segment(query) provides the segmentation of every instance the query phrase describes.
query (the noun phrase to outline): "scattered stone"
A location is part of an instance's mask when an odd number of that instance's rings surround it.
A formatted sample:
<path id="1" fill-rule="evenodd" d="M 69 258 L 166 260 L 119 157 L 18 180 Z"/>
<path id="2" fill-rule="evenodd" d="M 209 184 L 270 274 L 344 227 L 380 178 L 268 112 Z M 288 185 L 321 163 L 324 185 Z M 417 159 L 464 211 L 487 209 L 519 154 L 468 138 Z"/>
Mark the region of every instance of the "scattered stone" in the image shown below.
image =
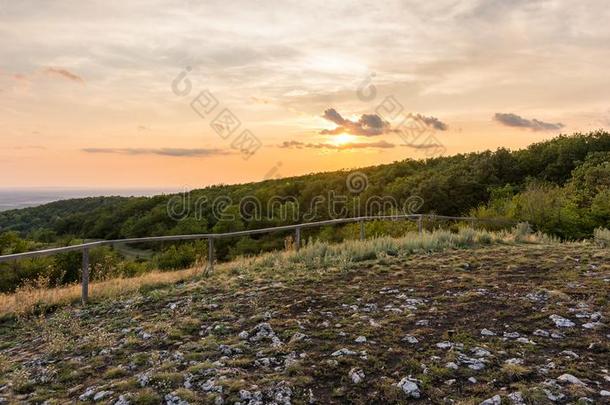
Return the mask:
<path id="1" fill-rule="evenodd" d="M 254 327 L 249 333 L 249 341 L 254 343 L 263 340 L 271 340 L 272 344 L 272 347 L 278 347 L 283 345 L 282 341 L 279 338 L 275 333 L 269 324 L 265 322 L 266 323 L 261 323 Z"/>
<path id="2" fill-rule="evenodd" d="M 488 350 L 478 347 L 476 347 L 471 350 L 471 352 L 477 357 L 487 357 L 491 356 L 491 352 L 488 351 Z"/>
<path id="3" fill-rule="evenodd" d="M 449 379 L 444 382 L 444 384 L 449 386 L 453 385 L 456 381 L 455 379 Z"/>
<path id="4" fill-rule="evenodd" d="M 610 397 L 610 391 L 605 390 L 601 390 L 603 391 L 600 391 L 600 396 L 605 397 Z"/>
<path id="5" fill-rule="evenodd" d="M 540 329 L 536 329 L 533 333 L 534 336 L 547 337 L 551 336 L 550 335 L 550 333 L 548 331 Z"/>
<path id="6" fill-rule="evenodd" d="M 501 405 L 502 401 L 500 395 L 496 395 L 491 398 L 485 400 L 480 403 L 480 405 Z"/>
<path id="7" fill-rule="evenodd" d="M 331 356 L 336 357 L 341 356 L 356 355 L 357 353 L 346 348 L 342 348 L 342 349 L 336 351 L 331 354 Z"/>
<path id="8" fill-rule="evenodd" d="M 404 377 L 397 385 L 407 396 L 409 398 L 413 398 L 418 399 L 421 395 L 420 389 L 417 383 L 417 380 L 415 380 L 410 377 Z"/>
<path id="9" fill-rule="evenodd" d="M 476 378 L 472 377 L 469 377 L 468 379 L 468 383 L 469 382 L 473 384 L 476 384 L 477 382 Z"/>
<path id="10" fill-rule="evenodd" d="M 574 327 L 575 325 L 576 324 L 572 321 L 566 318 L 564 318 L 558 315 L 553 314 L 548 317 L 555 323 L 556 327 L 569 328 Z"/>
<path id="11" fill-rule="evenodd" d="M 144 340 L 147 340 L 152 338 L 152 334 L 143 331 L 139 331 L 137 336 Z"/>
<path id="12" fill-rule="evenodd" d="M 517 391 L 516 392 L 510 393 L 508 396 L 509 399 L 513 405 L 525 405 L 525 402 L 521 393 L 522 392 Z"/>
<path id="13" fill-rule="evenodd" d="M 416 344 L 420 341 L 417 338 L 411 335 L 407 335 L 400 340 L 405 341 L 408 343 L 412 344 Z"/>
<path id="14" fill-rule="evenodd" d="M 272 389 L 270 395 L 275 404 L 282 405 L 291 405 L 292 390 L 289 386 L 287 382 L 281 381 Z"/>
<path id="15" fill-rule="evenodd" d="M 436 344 L 436 347 L 440 349 L 449 349 L 453 347 L 453 343 L 444 341 L 446 342 L 440 342 Z"/>
<path id="16" fill-rule="evenodd" d="M 292 343 L 296 342 L 301 341 L 307 338 L 307 335 L 304 334 L 300 332 L 296 332 L 290 339 L 289 342 Z"/>
<path id="17" fill-rule="evenodd" d="M 559 354 L 564 356 L 569 357 L 576 359 L 580 357 L 579 355 L 572 351 L 568 350 L 565 350 L 559 353 Z"/>
<path id="18" fill-rule="evenodd" d="M 114 404 L 115 405 L 130 405 L 131 402 L 129 400 L 127 395 L 120 395 L 118 399 Z"/>
<path id="19" fill-rule="evenodd" d="M 576 377 L 570 374 L 565 373 L 556 379 L 560 382 L 572 384 L 577 385 L 586 386 L 586 384 Z"/>
<path id="20" fill-rule="evenodd" d="M 358 336 L 355 340 L 356 343 L 363 343 L 367 342 L 367 340 L 365 336 Z"/>
<path id="21" fill-rule="evenodd" d="M 181 398 L 174 392 L 170 393 L 169 393 L 164 397 L 166 405 L 189 405 L 189 403 Z"/>
<path id="22" fill-rule="evenodd" d="M 482 329 L 480 333 L 481 333 L 482 336 L 496 336 L 496 333 L 488 329 L 484 328 L 485 329 Z"/>
<path id="23" fill-rule="evenodd" d="M 485 368 L 485 365 L 484 360 L 475 358 L 471 358 L 462 354 L 458 354 L 458 362 L 461 364 L 465 364 L 471 369 L 477 371 L 481 370 Z"/>
<path id="24" fill-rule="evenodd" d="M 79 398 L 80 401 L 86 401 L 92 398 L 94 395 L 96 391 L 95 392 L 95 387 L 88 387 L 83 394 L 80 395 Z"/>
<path id="25" fill-rule="evenodd" d="M 148 385 L 150 381 L 150 374 L 148 373 L 141 373 L 136 376 L 139 384 L 142 387 L 144 387 Z"/>
<path id="26" fill-rule="evenodd" d="M 114 393 L 111 391 L 99 391 L 94 395 L 93 400 L 97 402 L 98 401 L 100 401 L 112 395 Z"/>
<path id="27" fill-rule="evenodd" d="M 520 337 L 520 334 L 517 332 L 504 332 L 503 335 L 504 338 L 512 339 L 516 339 Z"/>
<path id="28" fill-rule="evenodd" d="M 416 326 L 429 326 L 429 320 L 420 320 L 415 323 Z"/>
<path id="29" fill-rule="evenodd" d="M 365 376 L 365 375 L 362 369 L 358 368 L 353 368 L 349 371 L 348 375 L 351 379 L 354 384 L 358 384 L 364 380 Z"/>
<path id="30" fill-rule="evenodd" d="M 453 362 L 448 362 L 445 366 L 445 367 L 450 369 L 457 370 L 459 368 L 457 364 Z"/>

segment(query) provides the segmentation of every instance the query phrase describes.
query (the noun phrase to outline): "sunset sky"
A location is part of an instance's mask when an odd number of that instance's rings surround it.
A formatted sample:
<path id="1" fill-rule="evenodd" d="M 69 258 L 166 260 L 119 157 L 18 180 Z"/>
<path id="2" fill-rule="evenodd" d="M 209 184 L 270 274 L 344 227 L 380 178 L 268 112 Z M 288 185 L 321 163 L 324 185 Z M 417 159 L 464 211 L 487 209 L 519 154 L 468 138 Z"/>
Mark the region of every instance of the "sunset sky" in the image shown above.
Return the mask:
<path id="1" fill-rule="evenodd" d="M 267 178 L 378 164 L 442 153 L 446 155 L 501 147 L 518 148 L 562 134 L 610 127 L 610 8 L 605 0 L 515 0 L 357 1 L 164 1 L 0 0 L 0 187 L 33 186 L 108 187 L 199 187 L 211 184 L 256 181 Z M 212 121 L 227 108 L 241 123 L 231 134 L 215 132 Z M 262 143 L 259 149 L 246 160 L 235 143 L 246 129 Z M 199 115 L 191 104 L 204 91 L 213 96 L 212 111 Z M 404 106 L 400 117 L 391 117 L 378 107 L 389 97 Z M 405 145 L 404 120 L 417 123 L 423 135 Z"/>

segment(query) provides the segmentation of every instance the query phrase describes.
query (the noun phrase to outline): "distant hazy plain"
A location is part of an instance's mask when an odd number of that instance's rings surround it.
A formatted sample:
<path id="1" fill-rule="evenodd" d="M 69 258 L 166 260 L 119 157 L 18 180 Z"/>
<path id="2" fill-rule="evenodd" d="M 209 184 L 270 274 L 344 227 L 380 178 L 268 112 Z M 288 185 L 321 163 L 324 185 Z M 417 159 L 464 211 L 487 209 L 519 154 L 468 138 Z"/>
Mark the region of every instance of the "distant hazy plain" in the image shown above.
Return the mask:
<path id="1" fill-rule="evenodd" d="M 4 189 L 0 188 L 0 211 L 4 211 L 12 209 L 36 206 L 55 201 L 77 198 L 100 196 L 149 196 L 167 193 L 179 192 L 175 189 L 90 189 L 68 188 L 34 188 Z"/>

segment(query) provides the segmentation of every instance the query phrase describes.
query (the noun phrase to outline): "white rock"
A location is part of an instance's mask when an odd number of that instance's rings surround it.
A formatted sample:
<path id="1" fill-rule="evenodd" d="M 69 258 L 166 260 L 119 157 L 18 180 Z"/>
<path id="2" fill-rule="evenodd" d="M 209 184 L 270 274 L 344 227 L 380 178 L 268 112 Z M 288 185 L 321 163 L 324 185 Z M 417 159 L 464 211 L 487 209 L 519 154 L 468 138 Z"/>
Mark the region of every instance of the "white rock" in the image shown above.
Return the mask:
<path id="1" fill-rule="evenodd" d="M 93 398 L 94 401 L 99 401 L 108 397 L 112 395 L 113 392 L 111 391 L 100 391 L 95 394 Z"/>
<path id="2" fill-rule="evenodd" d="M 492 331 L 485 328 L 481 330 L 480 334 L 483 336 L 497 336 L 495 335 L 497 334 Z"/>
<path id="3" fill-rule="evenodd" d="M 362 369 L 357 368 L 353 368 L 349 371 L 348 375 L 351 379 L 354 384 L 358 384 L 364 380 L 365 376 L 365 375 Z"/>
<path id="4" fill-rule="evenodd" d="M 367 338 L 364 336 L 358 336 L 355 340 L 356 343 L 363 343 L 367 342 Z"/>
<path id="5" fill-rule="evenodd" d="M 601 390 L 603 391 L 600 391 L 600 395 L 603 397 L 610 397 L 610 391 L 605 390 Z"/>
<path id="6" fill-rule="evenodd" d="M 127 396 L 125 395 L 120 395 L 118 399 L 114 404 L 115 405 L 130 405 L 130 402 Z"/>
<path id="7" fill-rule="evenodd" d="M 494 397 L 487 399 L 480 403 L 480 405 L 501 405 L 501 399 L 500 395 L 495 395 Z"/>
<path id="8" fill-rule="evenodd" d="M 558 354 L 562 355 L 576 359 L 580 357 L 579 355 L 572 351 L 568 350 L 565 350 L 561 352 Z"/>
<path id="9" fill-rule="evenodd" d="M 419 398 L 421 395 L 419 387 L 416 382 L 415 382 L 409 377 L 405 377 L 396 385 L 410 398 Z"/>
<path id="10" fill-rule="evenodd" d="M 331 354 L 331 356 L 335 357 L 347 355 L 356 355 L 357 353 L 346 348 L 342 348 L 342 349 L 336 351 Z"/>
<path id="11" fill-rule="evenodd" d="M 561 382 L 584 386 L 587 385 L 581 381 L 581 380 L 574 376 L 566 373 L 558 377 L 557 380 Z"/>
<path id="12" fill-rule="evenodd" d="M 508 396 L 512 404 L 517 405 L 525 405 L 525 403 L 522 395 L 521 392 L 517 391 L 516 392 L 510 393 Z"/>
<path id="13" fill-rule="evenodd" d="M 416 344 L 419 342 L 418 339 L 411 335 L 406 335 L 403 339 L 402 337 L 402 341 L 405 341 L 411 344 Z"/>
<path id="14" fill-rule="evenodd" d="M 487 357 L 491 356 L 491 352 L 488 351 L 488 350 L 478 347 L 476 347 L 471 350 L 471 352 L 477 357 Z"/>
<path id="15" fill-rule="evenodd" d="M 453 344 L 450 342 L 446 342 L 446 341 L 444 342 L 440 342 L 436 344 L 436 348 L 437 347 L 441 349 L 449 349 L 453 347 Z"/>
<path id="16" fill-rule="evenodd" d="M 570 328 L 575 326 L 574 322 L 568 319 L 555 314 L 549 316 L 550 319 L 554 322 L 557 327 Z"/>
<path id="17" fill-rule="evenodd" d="M 451 369 L 456 370 L 458 369 L 458 365 L 456 363 L 452 362 L 448 362 L 445 366 L 447 368 Z"/>
<path id="18" fill-rule="evenodd" d="M 477 382 L 476 378 L 472 377 L 469 377 L 468 380 L 470 383 L 474 384 L 478 383 Z"/>
<path id="19" fill-rule="evenodd" d="M 79 400 L 84 401 L 85 401 L 91 398 L 95 393 L 95 387 L 88 387 L 83 394 L 79 396 Z"/>
<path id="20" fill-rule="evenodd" d="M 549 337 L 550 335 L 550 333 L 548 331 L 540 329 L 538 329 L 533 332 L 533 335 L 543 337 Z"/>

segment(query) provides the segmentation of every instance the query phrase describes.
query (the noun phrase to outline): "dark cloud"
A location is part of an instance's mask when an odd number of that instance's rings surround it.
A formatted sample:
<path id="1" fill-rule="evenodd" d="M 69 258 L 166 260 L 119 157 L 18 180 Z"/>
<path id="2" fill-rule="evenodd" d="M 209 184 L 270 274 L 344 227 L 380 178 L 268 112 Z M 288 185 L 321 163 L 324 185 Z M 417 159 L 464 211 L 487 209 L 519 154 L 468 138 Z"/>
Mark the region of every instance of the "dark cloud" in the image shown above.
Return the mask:
<path id="1" fill-rule="evenodd" d="M 437 118 L 432 116 L 428 117 L 424 116 L 420 114 L 418 114 L 414 116 L 420 120 L 426 125 L 440 131 L 445 131 L 448 129 L 448 125 L 443 122 Z"/>
<path id="2" fill-rule="evenodd" d="M 53 75 L 58 76 L 71 81 L 77 82 L 81 84 L 85 84 L 85 81 L 79 76 L 65 69 L 48 67 L 44 69 L 44 73 L 48 75 Z"/>
<path id="3" fill-rule="evenodd" d="M 511 113 L 496 113 L 493 119 L 504 125 L 513 127 L 526 128 L 535 131 L 548 131 L 559 130 L 565 126 L 561 123 L 549 123 L 545 122 L 535 119 L 530 120 L 522 117 L 518 115 Z"/>
<path id="4" fill-rule="evenodd" d="M 391 129 L 390 124 L 376 114 L 363 114 L 358 121 L 353 121 L 343 118 L 333 107 L 324 112 L 323 117 L 339 126 L 331 130 L 324 130 L 320 132 L 321 134 L 334 135 L 344 133 L 349 133 L 354 135 L 367 136 L 376 136 L 388 133 L 395 132 L 395 130 Z"/>
<path id="5" fill-rule="evenodd" d="M 150 148 L 85 148 L 81 151 L 88 153 L 124 154 L 125 155 L 155 155 L 177 157 L 208 157 L 231 154 L 230 151 L 219 149 L 195 149 L 173 148 L 156 148 L 158 149 Z"/>
<path id="6" fill-rule="evenodd" d="M 338 125 L 336 128 L 329 130 L 324 130 L 319 133 L 329 135 L 335 135 L 343 133 L 349 133 L 354 135 L 367 136 L 374 136 L 391 133 L 399 132 L 399 129 L 392 129 L 389 123 L 376 114 L 363 114 L 358 121 L 352 121 L 344 118 L 333 108 L 329 108 L 324 113 L 322 117 Z M 420 114 L 412 115 L 414 119 L 418 120 L 427 126 L 443 132 L 448 129 L 448 125 L 435 117 L 427 117 Z"/>

